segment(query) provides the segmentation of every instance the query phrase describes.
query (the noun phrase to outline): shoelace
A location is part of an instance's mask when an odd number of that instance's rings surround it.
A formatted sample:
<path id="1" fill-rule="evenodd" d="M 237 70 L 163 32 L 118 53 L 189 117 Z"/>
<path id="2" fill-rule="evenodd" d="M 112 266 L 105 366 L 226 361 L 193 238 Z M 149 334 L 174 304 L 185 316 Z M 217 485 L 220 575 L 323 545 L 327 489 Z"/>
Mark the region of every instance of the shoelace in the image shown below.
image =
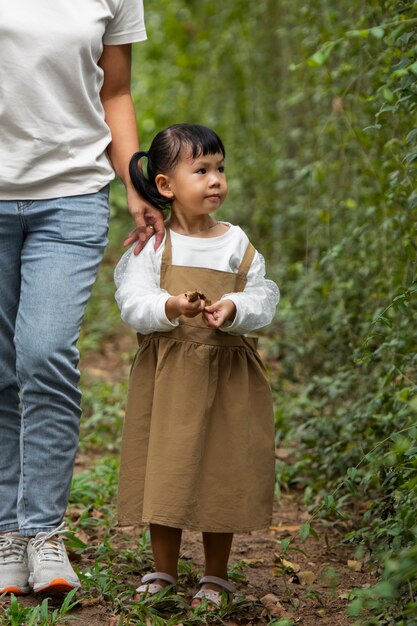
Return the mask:
<path id="1" fill-rule="evenodd" d="M 42 533 L 38 533 L 35 538 L 31 540 L 31 545 L 36 552 L 39 559 L 42 560 L 50 560 L 64 562 L 65 558 L 65 550 L 61 538 L 56 536 L 65 533 L 65 521 L 61 525 L 49 532 Z"/>
<path id="2" fill-rule="evenodd" d="M 21 537 L 17 536 L 12 536 L 0 535 L 0 562 L 5 563 L 20 562 L 24 561 L 26 553 L 27 545 L 27 540 Z"/>

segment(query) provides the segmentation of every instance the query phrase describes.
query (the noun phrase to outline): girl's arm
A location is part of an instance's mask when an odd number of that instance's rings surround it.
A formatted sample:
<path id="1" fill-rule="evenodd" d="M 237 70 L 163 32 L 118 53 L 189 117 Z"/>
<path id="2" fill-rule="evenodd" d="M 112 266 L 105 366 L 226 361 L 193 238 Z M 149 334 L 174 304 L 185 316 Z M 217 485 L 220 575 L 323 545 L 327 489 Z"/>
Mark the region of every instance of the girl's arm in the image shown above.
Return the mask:
<path id="1" fill-rule="evenodd" d="M 115 281 L 117 289 L 115 297 L 120 309 L 123 321 L 142 334 L 147 334 L 158 331 L 170 331 L 178 325 L 177 319 L 168 319 L 166 312 L 166 304 L 172 295 L 160 288 L 160 261 L 161 249 L 155 252 L 153 245 L 147 245 L 142 251 L 140 255 L 134 255 L 132 248 L 124 254 L 115 269 Z"/>
<path id="2" fill-rule="evenodd" d="M 206 308 L 203 315 L 208 326 L 216 328 L 234 334 L 247 334 L 268 325 L 273 319 L 280 296 L 278 286 L 272 281 L 265 278 L 265 265 L 263 257 L 257 251 L 247 276 L 247 283 L 243 292 L 235 292 L 223 295 L 219 301 Z"/>
<path id="3" fill-rule="evenodd" d="M 139 149 L 135 113 L 131 93 L 131 44 L 122 45 L 105 45 L 99 63 L 104 73 L 104 80 L 100 95 L 105 114 L 105 120 L 111 131 L 112 140 L 107 149 L 109 157 L 116 172 L 123 182 L 126 189 L 128 208 L 135 222 L 135 228 L 125 242 L 125 246 L 138 241 L 134 251 L 136 255 L 143 247 L 151 235 L 155 234 L 155 249 L 162 243 L 164 228 L 162 213 L 144 201 L 134 188 L 131 182 L 128 169 L 131 156 Z M 146 228 L 153 225 L 154 230 Z"/>

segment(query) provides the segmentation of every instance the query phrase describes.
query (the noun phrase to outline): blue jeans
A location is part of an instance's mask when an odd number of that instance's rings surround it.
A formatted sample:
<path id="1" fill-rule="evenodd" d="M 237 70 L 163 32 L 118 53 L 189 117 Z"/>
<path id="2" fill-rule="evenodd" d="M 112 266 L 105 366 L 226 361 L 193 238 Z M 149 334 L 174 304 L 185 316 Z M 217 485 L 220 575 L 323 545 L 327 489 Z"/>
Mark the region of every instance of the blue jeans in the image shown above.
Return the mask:
<path id="1" fill-rule="evenodd" d="M 51 530 L 60 524 L 64 516 L 70 491 L 73 468 L 78 442 L 80 414 L 80 402 L 77 341 L 83 316 L 107 241 L 109 215 L 108 186 L 96 193 L 55 199 L 27 201 L 0 201 L 0 531 L 19 530 L 22 536 L 31 536 L 40 531 Z"/>

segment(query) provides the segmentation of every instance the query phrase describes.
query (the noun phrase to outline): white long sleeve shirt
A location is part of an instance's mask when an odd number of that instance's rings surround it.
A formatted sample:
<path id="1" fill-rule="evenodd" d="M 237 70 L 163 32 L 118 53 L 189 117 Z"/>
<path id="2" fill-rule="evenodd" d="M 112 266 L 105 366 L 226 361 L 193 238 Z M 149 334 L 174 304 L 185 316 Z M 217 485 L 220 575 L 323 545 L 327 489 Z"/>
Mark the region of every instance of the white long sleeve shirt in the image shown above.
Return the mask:
<path id="1" fill-rule="evenodd" d="M 123 255 L 115 269 L 116 299 L 120 309 L 123 321 L 142 334 L 147 334 L 157 331 L 169 331 L 179 325 L 178 319 L 170 321 L 165 314 L 165 302 L 173 295 L 160 287 L 160 273 L 162 253 L 165 246 L 165 239 L 156 253 L 154 249 L 154 238 L 152 238 L 137 257 L 133 253 L 133 247 Z M 172 265 L 200 267 L 229 272 L 237 272 L 249 241 L 247 236 L 240 227 L 228 224 L 229 230 L 221 236 L 209 238 L 198 238 L 181 235 L 171 231 L 172 253 Z M 262 255 L 256 252 L 247 276 L 245 291 L 223 294 L 221 299 L 231 299 L 236 307 L 236 316 L 230 324 L 223 326 L 220 330 L 234 334 L 246 334 L 269 324 L 273 319 L 280 295 L 277 285 L 272 281 L 265 278 L 265 264 Z"/>

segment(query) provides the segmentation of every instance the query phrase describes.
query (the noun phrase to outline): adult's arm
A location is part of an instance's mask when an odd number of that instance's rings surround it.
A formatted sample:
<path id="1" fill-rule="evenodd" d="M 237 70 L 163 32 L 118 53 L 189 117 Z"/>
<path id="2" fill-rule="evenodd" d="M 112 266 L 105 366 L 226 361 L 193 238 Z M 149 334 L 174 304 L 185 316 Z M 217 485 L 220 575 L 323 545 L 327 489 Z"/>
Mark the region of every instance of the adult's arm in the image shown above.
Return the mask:
<path id="1" fill-rule="evenodd" d="M 135 112 L 131 92 L 131 43 L 122 45 L 104 45 L 99 64 L 104 73 L 104 80 L 100 95 L 105 114 L 105 120 L 111 131 L 112 140 L 107 149 L 109 157 L 116 172 L 124 184 L 126 191 L 128 209 L 134 219 L 135 227 L 124 243 L 128 245 L 136 241 L 138 242 L 134 250 L 137 255 L 150 237 L 155 233 L 155 250 L 163 240 L 164 228 L 162 213 L 144 200 L 135 189 L 130 179 L 128 168 L 131 156 L 139 149 Z"/>

